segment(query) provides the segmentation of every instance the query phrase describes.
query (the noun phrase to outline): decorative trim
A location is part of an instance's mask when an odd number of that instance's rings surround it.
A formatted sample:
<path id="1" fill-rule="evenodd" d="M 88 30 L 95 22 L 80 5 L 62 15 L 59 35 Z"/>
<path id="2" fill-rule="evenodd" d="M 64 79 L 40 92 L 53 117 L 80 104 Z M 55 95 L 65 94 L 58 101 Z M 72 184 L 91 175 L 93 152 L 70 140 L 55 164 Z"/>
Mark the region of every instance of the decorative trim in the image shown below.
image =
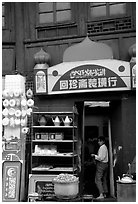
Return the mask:
<path id="1" fill-rule="evenodd" d="M 102 20 L 98 21 L 90 22 L 87 23 L 87 32 L 88 34 L 99 33 L 105 33 L 103 34 L 108 33 L 115 32 L 128 31 L 132 31 L 132 29 L 134 29 L 132 21 L 132 17 L 125 17 L 121 18 L 111 19 L 106 20 Z"/>
<path id="2" fill-rule="evenodd" d="M 37 39 L 46 38 L 51 37 L 49 38 L 53 37 L 68 36 L 76 34 L 77 36 L 78 32 L 77 24 L 73 24 L 75 23 L 71 24 L 59 25 L 53 26 L 41 27 L 37 27 L 36 30 L 36 37 Z"/>

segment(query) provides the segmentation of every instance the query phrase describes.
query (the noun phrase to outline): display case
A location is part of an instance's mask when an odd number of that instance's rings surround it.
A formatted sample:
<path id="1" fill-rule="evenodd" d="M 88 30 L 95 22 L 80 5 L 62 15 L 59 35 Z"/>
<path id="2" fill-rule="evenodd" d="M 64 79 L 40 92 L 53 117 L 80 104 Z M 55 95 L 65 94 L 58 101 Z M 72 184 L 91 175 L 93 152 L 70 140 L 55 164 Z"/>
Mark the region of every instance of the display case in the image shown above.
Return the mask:
<path id="1" fill-rule="evenodd" d="M 50 174 L 69 173 L 77 175 L 78 167 L 78 154 L 77 150 L 78 140 L 78 135 L 77 122 L 78 114 L 74 110 L 71 112 L 38 112 L 40 111 L 33 112 L 32 129 L 31 133 L 32 137 L 31 148 L 31 174 Z"/>

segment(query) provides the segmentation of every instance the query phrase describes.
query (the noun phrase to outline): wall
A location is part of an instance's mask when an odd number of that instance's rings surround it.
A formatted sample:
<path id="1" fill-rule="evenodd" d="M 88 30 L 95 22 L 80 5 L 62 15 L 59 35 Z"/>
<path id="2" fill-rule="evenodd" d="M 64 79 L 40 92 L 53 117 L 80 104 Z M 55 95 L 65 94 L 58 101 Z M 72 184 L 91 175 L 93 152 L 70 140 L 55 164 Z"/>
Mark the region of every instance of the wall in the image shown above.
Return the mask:
<path id="1" fill-rule="evenodd" d="M 124 95 L 122 103 L 122 131 L 123 137 L 122 141 L 123 147 L 123 170 L 124 172 L 122 173 L 126 173 L 126 168 L 128 171 L 128 163 L 132 163 L 133 160 L 136 155 L 136 104 L 135 95 L 130 96 L 128 95 Z"/>
<path id="2" fill-rule="evenodd" d="M 49 37 L 38 38 L 36 33 L 38 29 L 37 22 L 37 10 L 35 2 L 13 2 L 7 2 L 7 16 L 8 22 L 6 28 L 2 30 L 3 54 L 2 58 L 3 64 L 2 74 L 11 74 L 17 69 L 22 74 L 31 76 L 33 69 L 34 65 L 34 61 L 33 57 L 35 53 L 39 51 L 42 46 L 46 52 L 48 52 L 51 56 L 51 61 L 50 66 L 52 66 L 61 62 L 62 62 L 63 53 L 66 48 L 76 43 L 80 42 L 86 37 L 88 30 L 87 26 L 88 22 L 88 11 L 87 2 L 79 2 L 77 3 L 73 2 L 72 9 L 73 7 L 74 25 L 76 25 L 75 31 L 70 31 L 70 35 L 65 35 L 67 29 L 69 30 L 73 28 L 67 26 L 63 31 L 61 36 L 52 37 L 52 29 Z M 114 59 L 118 59 L 126 61 L 131 60 L 128 54 L 128 50 L 131 45 L 135 43 L 136 39 L 135 22 L 135 4 L 133 4 L 132 27 L 133 28 L 128 31 L 123 30 L 119 32 L 114 32 L 94 33 L 89 35 L 90 39 L 96 41 L 100 41 L 108 44 L 113 49 Z"/>

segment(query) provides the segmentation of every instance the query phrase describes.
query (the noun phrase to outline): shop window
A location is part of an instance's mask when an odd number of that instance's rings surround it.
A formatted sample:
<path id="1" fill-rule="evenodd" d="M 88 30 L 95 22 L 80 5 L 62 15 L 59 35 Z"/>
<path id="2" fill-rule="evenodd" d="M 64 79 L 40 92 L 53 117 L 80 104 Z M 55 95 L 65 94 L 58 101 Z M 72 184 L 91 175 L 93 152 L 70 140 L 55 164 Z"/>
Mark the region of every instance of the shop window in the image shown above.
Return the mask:
<path id="1" fill-rule="evenodd" d="M 69 21 L 71 20 L 71 7 L 70 3 L 66 2 L 41 2 L 43 3 L 39 3 L 39 24 L 46 24 L 53 23 L 53 24 Z"/>

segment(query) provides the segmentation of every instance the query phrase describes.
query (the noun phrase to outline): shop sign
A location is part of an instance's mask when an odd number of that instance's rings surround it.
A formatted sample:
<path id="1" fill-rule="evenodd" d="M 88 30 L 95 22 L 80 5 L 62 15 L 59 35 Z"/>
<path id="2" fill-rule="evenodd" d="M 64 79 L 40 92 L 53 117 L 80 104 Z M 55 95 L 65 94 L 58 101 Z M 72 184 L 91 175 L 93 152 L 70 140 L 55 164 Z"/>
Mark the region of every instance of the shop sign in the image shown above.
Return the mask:
<path id="1" fill-rule="evenodd" d="M 132 89 L 136 89 L 136 63 L 134 62 L 130 62 L 131 76 L 131 87 Z"/>
<path id="2" fill-rule="evenodd" d="M 77 66 L 66 72 L 58 78 L 51 88 L 51 91 L 49 88 L 49 94 L 56 93 L 87 92 L 99 91 L 122 90 L 126 90 L 130 89 L 130 66 L 127 72 L 126 67 L 122 65 L 118 66 L 118 70 L 116 72 L 115 69 L 109 68 L 105 66 L 93 64 L 84 64 L 86 65 Z M 52 82 L 52 77 L 48 79 Z M 124 75 L 123 71 L 124 72 L 126 73 Z M 54 76 L 53 79 L 54 81 Z"/>
<path id="3" fill-rule="evenodd" d="M 19 201 L 19 197 L 20 181 L 20 175 L 21 167 L 21 163 L 17 161 L 18 162 L 9 161 L 7 161 L 3 163 L 3 193 L 2 200 L 5 202 L 17 202 Z"/>
<path id="4" fill-rule="evenodd" d="M 41 174 L 33 175 L 31 173 L 29 180 L 29 194 L 37 193 L 42 196 L 46 199 L 53 198 L 55 196 L 54 189 L 53 178 L 57 177 L 55 176 L 57 175 L 39 175 Z"/>
<path id="5" fill-rule="evenodd" d="M 34 71 L 35 75 L 35 94 L 46 94 L 47 92 L 47 81 L 46 70 L 36 70 Z"/>

